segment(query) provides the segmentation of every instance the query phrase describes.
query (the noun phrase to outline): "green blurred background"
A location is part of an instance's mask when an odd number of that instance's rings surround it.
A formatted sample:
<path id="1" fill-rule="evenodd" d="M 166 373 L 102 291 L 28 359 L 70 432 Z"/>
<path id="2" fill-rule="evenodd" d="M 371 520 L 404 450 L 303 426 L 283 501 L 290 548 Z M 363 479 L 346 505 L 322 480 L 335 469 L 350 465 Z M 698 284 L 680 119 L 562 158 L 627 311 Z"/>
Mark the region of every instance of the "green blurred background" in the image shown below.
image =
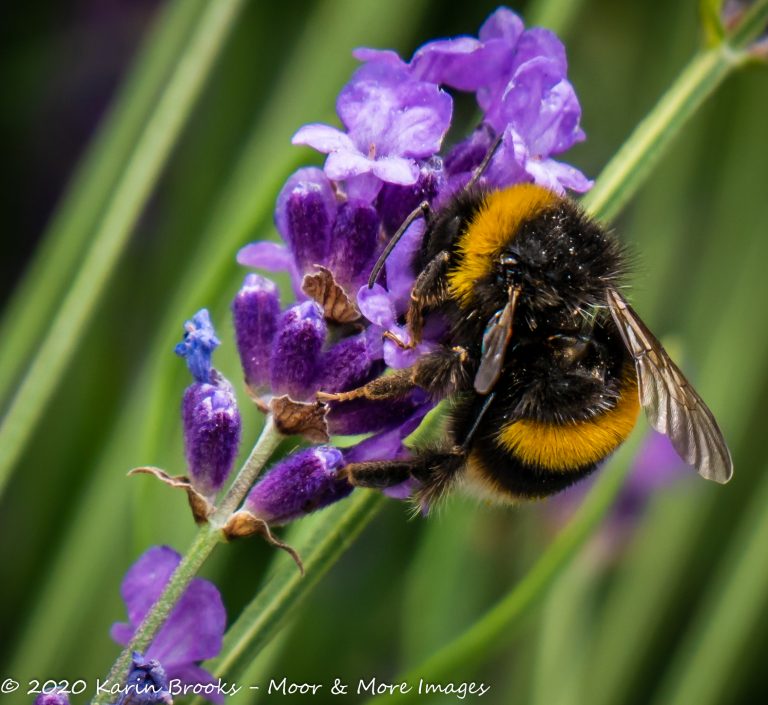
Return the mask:
<path id="1" fill-rule="evenodd" d="M 317 156 L 289 144 L 291 134 L 304 122 L 333 120 L 334 98 L 355 65 L 349 51 L 359 45 L 394 48 L 406 56 L 428 38 L 474 32 L 497 4 L 350 0 L 259 2 L 244 2 L 179 136 L 69 363 L 64 369 L 0 500 L 0 679 L 103 677 L 118 651 L 107 635 L 112 622 L 124 619 L 118 584 L 131 561 L 150 545 L 166 543 L 183 552 L 195 531 L 183 498 L 145 478 L 125 479 L 126 470 L 146 463 L 183 473 L 179 402 L 188 377 L 171 352 L 186 316 L 207 305 L 224 342 L 215 363 L 232 381 L 240 378 L 227 308 L 245 273 L 233 262 L 236 249 L 250 240 L 275 237 L 271 210 L 280 184 L 293 169 Z M 755 67 L 735 74 L 692 120 L 614 227 L 636 256 L 633 299 L 646 321 L 673 349 L 717 416 L 733 449 L 737 476 L 728 487 L 711 486 L 687 475 L 651 500 L 631 536 L 609 553 L 590 543 L 537 606 L 511 628 L 502 647 L 482 652 L 451 681 L 483 681 L 493 688 L 482 702 L 557 705 L 754 703 L 767 693 L 762 664 L 768 643 L 768 481 L 763 450 L 768 351 L 765 202 L 768 195 L 768 72 Z M 28 357 L 14 367 L 8 340 L 25 335 L 33 351 L 82 262 L 84 251 L 112 206 L 108 199 L 196 21 L 210 6 L 196 0 L 85 0 L 4 7 L 0 42 L 5 230 L 0 291 L 10 311 L 2 321 L 0 365 L 9 378 L 0 408 L 5 411 Z M 312 703 L 339 702 L 327 693 L 333 680 L 386 679 L 414 666 L 465 628 L 516 583 L 551 541 L 559 520 L 545 503 L 504 510 L 457 498 L 430 520 L 410 520 L 407 507 L 391 500 L 305 602 L 241 683 L 266 683 L 272 677 L 327 684 Z M 702 43 L 696 3 L 616 3 L 609 0 L 533 1 L 514 10 L 561 33 L 568 49 L 571 79 L 581 99 L 587 141 L 565 157 L 594 178 Z M 220 547 L 203 572 L 220 586 L 232 620 L 257 590 L 273 552 L 257 540 Z M 246 424 L 244 450 L 261 420 L 241 393 Z M 29 295 L 41 298 L 33 315 L 13 316 Z M 18 693 L 0 696 L 2 704 L 31 701 Z M 257 702 L 247 690 L 231 702 Z M 31 261 L 41 268 L 24 278 Z"/>

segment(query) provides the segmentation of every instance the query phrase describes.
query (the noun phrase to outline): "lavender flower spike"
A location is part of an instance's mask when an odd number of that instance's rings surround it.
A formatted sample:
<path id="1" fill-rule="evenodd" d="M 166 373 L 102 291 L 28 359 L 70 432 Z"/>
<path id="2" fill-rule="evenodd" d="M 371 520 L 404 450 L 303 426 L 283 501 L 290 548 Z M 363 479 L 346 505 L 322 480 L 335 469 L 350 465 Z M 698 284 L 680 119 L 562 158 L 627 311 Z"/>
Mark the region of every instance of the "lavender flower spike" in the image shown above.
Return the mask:
<path id="1" fill-rule="evenodd" d="M 215 657 L 220 652 L 226 623 L 225 610 L 218 590 L 210 581 L 195 577 L 183 594 L 166 621 L 137 665 L 134 660 L 134 668 L 143 669 L 146 675 L 160 677 L 156 666 L 160 664 L 168 679 L 178 679 L 184 684 L 192 685 L 214 683 L 213 676 L 198 665 L 201 661 Z M 128 623 L 114 623 L 110 635 L 118 644 L 126 645 L 162 592 L 182 557 L 170 547 L 152 547 L 143 554 L 127 572 L 121 587 L 121 593 L 127 609 Z"/>
<path id="2" fill-rule="evenodd" d="M 269 367 L 272 343 L 277 330 L 277 323 L 280 311 L 279 293 L 276 284 L 270 280 L 255 274 L 248 274 L 232 305 L 236 340 L 246 383 L 250 389 L 255 391 L 269 383 Z"/>
<path id="3" fill-rule="evenodd" d="M 244 508 L 260 519 L 272 525 L 287 523 L 344 498 L 352 492 L 352 487 L 338 471 L 344 464 L 343 454 L 337 449 L 326 445 L 299 451 L 289 456 L 274 467 L 253 487 L 244 504 Z"/>

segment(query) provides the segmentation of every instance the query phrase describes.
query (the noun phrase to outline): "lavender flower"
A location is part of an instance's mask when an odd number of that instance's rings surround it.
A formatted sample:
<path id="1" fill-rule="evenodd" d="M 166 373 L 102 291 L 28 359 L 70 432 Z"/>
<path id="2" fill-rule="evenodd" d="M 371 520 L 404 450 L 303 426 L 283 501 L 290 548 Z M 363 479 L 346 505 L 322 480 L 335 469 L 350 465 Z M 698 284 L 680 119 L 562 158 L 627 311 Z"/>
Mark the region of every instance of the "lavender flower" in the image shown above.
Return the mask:
<path id="1" fill-rule="evenodd" d="M 206 497 L 213 497 L 224 484 L 231 470 L 238 452 L 241 426 L 241 421 L 233 388 L 225 378 L 211 366 L 211 354 L 219 344 L 207 310 L 203 309 L 187 322 L 184 340 L 175 349 L 176 353 L 186 358 L 188 366 L 196 381 L 185 390 L 182 406 L 182 414 L 185 442 L 185 450 L 192 486 Z"/>
<path id="2" fill-rule="evenodd" d="M 316 383 L 320 370 L 320 357 L 326 335 L 326 326 L 321 308 L 314 302 L 308 301 L 289 308 L 280 319 L 275 337 L 270 369 L 272 391 L 278 394 L 287 394 L 295 400 L 303 400 L 309 398 L 316 390 Z"/>
<path id="3" fill-rule="evenodd" d="M 181 357 L 185 358 L 191 374 L 198 382 L 205 383 L 210 382 L 211 362 L 212 353 L 220 344 L 211 322 L 209 312 L 205 309 L 201 309 L 190 320 L 185 323 L 185 332 L 183 340 L 175 347 L 174 352 Z"/>
<path id="4" fill-rule="evenodd" d="M 346 181 L 350 195 L 366 200 L 374 199 L 383 183 L 406 185 L 416 183 L 419 173 L 418 159 L 428 158 L 438 152 L 452 116 L 452 99 L 434 83 L 416 79 L 405 67 L 383 61 L 367 63 L 359 69 L 342 91 L 337 102 L 337 112 L 347 131 L 343 132 L 330 126 L 315 124 L 302 127 L 293 138 L 294 144 L 308 145 L 328 155 L 325 166 L 326 176 L 336 181 Z"/>
<path id="5" fill-rule="evenodd" d="M 185 685 L 214 683 L 213 676 L 198 665 L 200 661 L 214 657 L 220 652 L 226 621 L 226 615 L 219 592 L 211 582 L 200 578 L 194 578 L 143 656 L 135 656 L 132 677 L 152 680 L 158 687 L 163 685 L 163 671 L 168 680 L 177 678 Z M 128 623 L 114 623 L 110 635 L 119 644 L 124 646 L 130 641 L 138 627 L 160 595 L 181 559 L 180 555 L 168 547 L 152 547 L 143 554 L 127 572 L 121 587 L 121 593 L 128 612 Z"/>

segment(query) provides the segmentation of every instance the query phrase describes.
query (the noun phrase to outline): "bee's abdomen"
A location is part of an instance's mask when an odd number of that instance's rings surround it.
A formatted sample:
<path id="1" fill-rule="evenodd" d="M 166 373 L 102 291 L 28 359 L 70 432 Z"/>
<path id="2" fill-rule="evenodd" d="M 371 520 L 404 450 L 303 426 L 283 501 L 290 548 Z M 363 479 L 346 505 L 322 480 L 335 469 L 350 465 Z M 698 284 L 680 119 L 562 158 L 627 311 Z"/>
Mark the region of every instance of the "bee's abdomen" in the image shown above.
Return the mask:
<path id="1" fill-rule="evenodd" d="M 620 395 L 613 407 L 585 420 L 564 423 L 546 422 L 529 419 L 518 419 L 501 425 L 492 433 L 486 434 L 473 443 L 468 457 L 467 478 L 471 487 L 489 496 L 501 494 L 512 500 L 544 497 L 561 491 L 590 473 L 625 441 L 635 424 L 639 411 L 636 381 L 633 375 L 627 375 L 623 381 Z"/>

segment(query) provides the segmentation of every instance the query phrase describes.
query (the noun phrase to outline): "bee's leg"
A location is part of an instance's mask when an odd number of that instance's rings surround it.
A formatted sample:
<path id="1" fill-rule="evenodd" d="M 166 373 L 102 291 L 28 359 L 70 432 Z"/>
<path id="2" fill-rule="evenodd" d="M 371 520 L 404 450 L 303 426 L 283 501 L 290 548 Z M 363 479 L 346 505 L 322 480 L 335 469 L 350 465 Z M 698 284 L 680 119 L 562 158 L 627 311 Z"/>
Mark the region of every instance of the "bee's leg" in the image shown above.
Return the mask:
<path id="1" fill-rule="evenodd" d="M 317 400 L 324 402 L 338 402 L 361 398 L 373 400 L 385 400 L 403 397 L 415 387 L 420 387 L 433 396 L 440 398 L 471 387 L 474 364 L 466 350 L 461 347 L 442 347 L 422 357 L 415 365 L 375 379 L 359 388 L 344 392 L 335 393 L 317 392 Z"/>
<path id="2" fill-rule="evenodd" d="M 415 491 L 415 497 L 422 508 L 429 509 L 448 492 L 464 466 L 466 459 L 465 451 L 457 446 L 447 450 L 418 452 L 413 458 L 402 460 L 372 461 L 350 464 L 344 467 L 343 471 L 348 481 L 355 486 L 382 490 L 393 487 L 413 478 L 419 483 Z"/>
<path id="3" fill-rule="evenodd" d="M 448 299 L 448 290 L 446 284 L 446 280 L 449 258 L 448 250 L 443 250 L 431 260 L 417 278 L 410 296 L 411 300 L 406 315 L 406 322 L 410 340 L 407 344 L 391 332 L 387 332 L 383 335 L 403 349 L 412 349 L 421 342 L 424 322 L 424 312 L 426 308 L 438 306 Z"/>
<path id="4" fill-rule="evenodd" d="M 346 392 L 330 393 L 318 391 L 316 395 L 319 402 L 341 402 L 361 398 L 372 400 L 384 400 L 402 398 L 416 386 L 413 377 L 415 367 L 397 370 L 390 374 L 379 377 L 360 387 Z"/>

